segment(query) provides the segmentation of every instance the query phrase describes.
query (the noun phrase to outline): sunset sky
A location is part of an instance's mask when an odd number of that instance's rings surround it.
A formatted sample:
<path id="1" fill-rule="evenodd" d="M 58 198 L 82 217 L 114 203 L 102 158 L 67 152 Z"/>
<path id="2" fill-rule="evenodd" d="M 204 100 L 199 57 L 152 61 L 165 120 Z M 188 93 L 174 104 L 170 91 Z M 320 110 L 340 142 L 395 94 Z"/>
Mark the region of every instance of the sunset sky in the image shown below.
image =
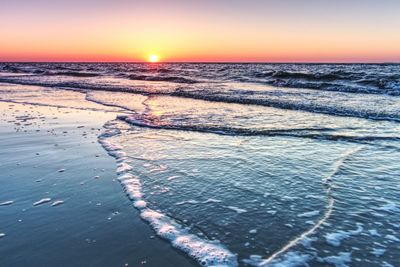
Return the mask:
<path id="1" fill-rule="evenodd" d="M 1 0 L 0 13 L 0 61 L 146 61 L 152 54 L 157 55 L 161 61 L 232 62 L 386 62 L 400 61 L 400 0 L 220 0 L 141 0 L 80 0 Z"/>

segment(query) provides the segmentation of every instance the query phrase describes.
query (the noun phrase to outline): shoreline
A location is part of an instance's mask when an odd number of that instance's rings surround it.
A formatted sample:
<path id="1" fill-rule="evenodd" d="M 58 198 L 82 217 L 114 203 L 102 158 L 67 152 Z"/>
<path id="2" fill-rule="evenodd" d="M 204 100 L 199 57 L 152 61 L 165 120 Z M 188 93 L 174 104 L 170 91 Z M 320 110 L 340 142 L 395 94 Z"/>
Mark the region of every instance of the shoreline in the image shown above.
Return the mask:
<path id="1" fill-rule="evenodd" d="M 0 251 L 2 255 L 9 255 L 0 259 L 0 265 L 9 266 L 25 266 L 29 264 L 45 266 L 52 266 L 62 264 L 66 266 L 123 266 L 144 264 L 150 266 L 196 266 L 191 259 L 172 248 L 170 244 L 155 236 L 153 230 L 142 220 L 130 201 L 125 197 L 118 182 L 116 182 L 115 165 L 108 154 L 97 142 L 97 136 L 100 132 L 104 123 L 115 117 L 117 113 L 12 103 L 0 101 L 0 109 L 4 119 L 0 123 L 2 170 L 1 202 L 11 203 L 0 207 L 2 218 L 0 225 Z"/>

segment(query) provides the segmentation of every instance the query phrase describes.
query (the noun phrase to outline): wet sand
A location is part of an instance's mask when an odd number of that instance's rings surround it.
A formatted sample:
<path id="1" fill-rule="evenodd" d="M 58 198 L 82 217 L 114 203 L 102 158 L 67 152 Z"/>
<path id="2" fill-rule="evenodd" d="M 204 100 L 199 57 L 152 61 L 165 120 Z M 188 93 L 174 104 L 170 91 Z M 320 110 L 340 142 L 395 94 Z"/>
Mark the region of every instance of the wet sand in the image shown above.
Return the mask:
<path id="1" fill-rule="evenodd" d="M 0 113 L 2 118 L 0 122 L 0 204 L 0 266 L 196 266 L 192 260 L 163 240 L 157 237 L 152 229 L 141 220 L 137 210 L 132 207 L 132 203 L 124 194 L 120 184 L 116 181 L 115 162 L 97 142 L 97 138 L 105 122 L 115 118 L 117 114 L 111 110 L 107 112 L 0 102 Z"/>

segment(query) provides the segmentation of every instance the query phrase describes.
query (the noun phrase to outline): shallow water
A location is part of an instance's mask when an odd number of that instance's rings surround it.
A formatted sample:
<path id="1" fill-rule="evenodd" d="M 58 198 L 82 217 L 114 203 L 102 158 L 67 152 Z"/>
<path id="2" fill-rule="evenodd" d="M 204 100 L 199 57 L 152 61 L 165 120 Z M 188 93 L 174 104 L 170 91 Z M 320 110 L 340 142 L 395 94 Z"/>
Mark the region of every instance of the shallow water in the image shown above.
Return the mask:
<path id="1" fill-rule="evenodd" d="M 195 266 L 192 260 L 172 250 L 168 244 L 155 237 L 150 227 L 140 220 L 138 213 L 132 208 L 132 204 L 121 192 L 120 184 L 115 179 L 115 165 L 107 154 L 97 142 L 97 137 L 101 130 L 104 122 L 115 117 L 116 113 L 85 111 L 72 109 L 5 103 L 0 102 L 1 119 L 0 124 L 0 219 L 0 266 L 127 266 L 138 266 L 145 262 L 146 266 Z"/>
<path id="2" fill-rule="evenodd" d="M 140 212 L 140 216 L 152 226 L 161 237 L 199 262 L 209 266 L 221 263 L 226 265 L 311 266 L 400 266 L 400 219 L 399 182 L 400 130 L 399 65 L 290 65 L 168 64 L 155 65 L 133 64 L 2 64 L 3 71 L 9 72 L 0 77 L 1 100 L 46 105 L 74 105 L 78 99 L 86 104 L 73 107 L 94 110 L 104 108 L 119 114 L 118 118 L 107 123 L 99 140 L 108 153 L 114 157 L 119 165 L 117 172 L 125 190 Z"/>

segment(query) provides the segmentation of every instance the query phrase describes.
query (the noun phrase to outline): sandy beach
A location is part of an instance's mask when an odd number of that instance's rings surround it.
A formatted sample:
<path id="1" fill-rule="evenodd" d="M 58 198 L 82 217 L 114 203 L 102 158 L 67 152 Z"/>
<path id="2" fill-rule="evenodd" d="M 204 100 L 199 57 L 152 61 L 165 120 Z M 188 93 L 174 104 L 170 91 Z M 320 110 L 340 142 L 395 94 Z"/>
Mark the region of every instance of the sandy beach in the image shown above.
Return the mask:
<path id="1" fill-rule="evenodd" d="M 175 250 L 167 243 L 155 236 L 153 231 L 140 217 L 116 180 L 115 162 L 97 142 L 97 138 L 105 122 L 114 118 L 118 114 L 109 110 L 97 111 L 0 102 L 0 113 L 2 117 L 0 124 L 0 167 L 2 172 L 0 176 L 0 204 L 0 266 L 191 266 L 195 265 L 190 259 Z"/>

